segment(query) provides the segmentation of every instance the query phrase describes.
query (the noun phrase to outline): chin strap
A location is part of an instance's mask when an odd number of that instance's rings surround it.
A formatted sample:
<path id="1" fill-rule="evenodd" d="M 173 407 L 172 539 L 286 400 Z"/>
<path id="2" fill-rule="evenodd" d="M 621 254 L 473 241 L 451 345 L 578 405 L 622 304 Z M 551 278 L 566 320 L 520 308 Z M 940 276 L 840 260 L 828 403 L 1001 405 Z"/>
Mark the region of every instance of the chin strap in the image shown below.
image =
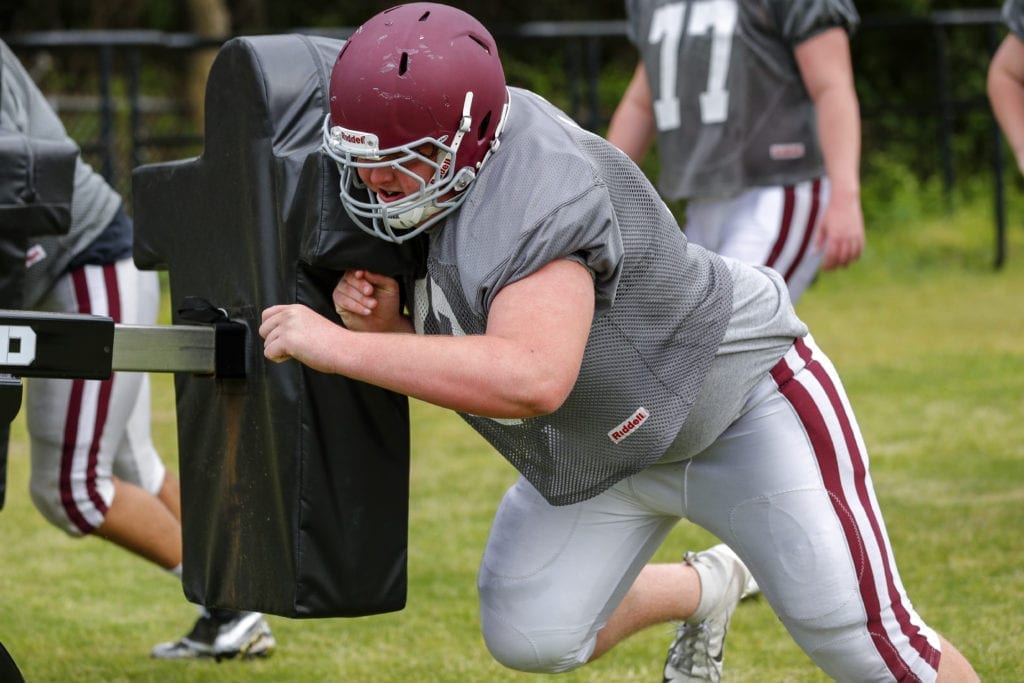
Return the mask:
<path id="1" fill-rule="evenodd" d="M 423 221 L 441 211 L 441 208 L 432 203 L 411 209 L 394 216 L 387 215 L 386 219 L 387 223 L 393 228 L 406 230 L 415 227 Z"/>

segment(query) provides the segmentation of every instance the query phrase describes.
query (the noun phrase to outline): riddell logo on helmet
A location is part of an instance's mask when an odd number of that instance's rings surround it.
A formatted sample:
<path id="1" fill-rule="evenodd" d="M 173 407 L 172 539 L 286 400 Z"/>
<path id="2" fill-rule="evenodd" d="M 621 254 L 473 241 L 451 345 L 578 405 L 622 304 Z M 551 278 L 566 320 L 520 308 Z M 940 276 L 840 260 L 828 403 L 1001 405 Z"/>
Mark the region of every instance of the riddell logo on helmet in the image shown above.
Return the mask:
<path id="1" fill-rule="evenodd" d="M 372 133 L 349 129 L 339 126 L 337 126 L 331 129 L 331 137 L 339 147 L 342 147 L 351 153 L 371 155 L 375 155 L 379 149 L 379 140 L 377 136 Z"/>
<path id="2" fill-rule="evenodd" d="M 618 443 L 630 435 L 646 421 L 650 416 L 649 410 L 641 406 L 633 415 L 608 432 L 608 436 L 614 443 Z"/>

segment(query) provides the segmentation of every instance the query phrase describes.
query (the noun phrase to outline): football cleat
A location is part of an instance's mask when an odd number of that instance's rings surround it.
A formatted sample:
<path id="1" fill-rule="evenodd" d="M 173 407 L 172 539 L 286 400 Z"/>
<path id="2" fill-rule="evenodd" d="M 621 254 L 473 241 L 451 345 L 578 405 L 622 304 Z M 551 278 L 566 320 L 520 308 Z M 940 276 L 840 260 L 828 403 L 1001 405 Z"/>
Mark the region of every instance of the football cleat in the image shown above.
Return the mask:
<path id="1" fill-rule="evenodd" d="M 703 584 L 713 578 L 723 582 L 724 591 L 721 599 L 700 622 L 693 623 L 683 622 L 678 626 L 674 640 L 669 649 L 664 669 L 664 683 L 677 683 L 703 681 L 719 683 L 721 678 L 725 640 L 730 619 L 741 599 L 756 594 L 759 590 L 756 583 L 743 563 L 728 546 L 721 544 L 699 553 L 687 553 L 684 561 L 697 570 Z"/>
<path id="2" fill-rule="evenodd" d="M 272 653 L 276 643 L 264 616 L 257 612 L 242 612 L 220 609 L 203 610 L 190 632 L 177 641 L 160 643 L 152 648 L 151 657 L 159 659 L 184 659 L 207 658 L 220 659 L 265 657 Z"/>

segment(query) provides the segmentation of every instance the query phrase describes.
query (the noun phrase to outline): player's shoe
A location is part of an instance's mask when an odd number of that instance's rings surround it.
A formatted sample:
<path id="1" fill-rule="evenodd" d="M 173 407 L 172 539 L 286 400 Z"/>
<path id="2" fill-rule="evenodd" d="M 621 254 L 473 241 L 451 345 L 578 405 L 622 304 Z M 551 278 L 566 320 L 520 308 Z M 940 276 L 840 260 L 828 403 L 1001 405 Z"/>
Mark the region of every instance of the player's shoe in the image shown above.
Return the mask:
<path id="1" fill-rule="evenodd" d="M 702 585 L 709 585 L 709 581 L 719 581 L 723 587 L 722 598 L 701 621 L 694 623 L 683 622 L 678 626 L 674 640 L 669 649 L 664 669 L 664 683 L 677 683 L 701 681 L 720 682 L 723 662 L 724 645 L 730 619 L 741 599 L 757 594 L 760 590 L 746 567 L 727 545 L 721 544 L 699 553 L 686 553 L 685 562 L 696 569 L 701 577 Z"/>
<path id="2" fill-rule="evenodd" d="M 151 657 L 159 659 L 188 659 L 201 658 L 228 659 L 236 657 L 249 658 L 270 656 L 277 644 L 263 615 L 257 612 L 242 612 L 219 609 L 204 609 L 190 632 L 177 641 L 160 643 L 152 648 Z"/>

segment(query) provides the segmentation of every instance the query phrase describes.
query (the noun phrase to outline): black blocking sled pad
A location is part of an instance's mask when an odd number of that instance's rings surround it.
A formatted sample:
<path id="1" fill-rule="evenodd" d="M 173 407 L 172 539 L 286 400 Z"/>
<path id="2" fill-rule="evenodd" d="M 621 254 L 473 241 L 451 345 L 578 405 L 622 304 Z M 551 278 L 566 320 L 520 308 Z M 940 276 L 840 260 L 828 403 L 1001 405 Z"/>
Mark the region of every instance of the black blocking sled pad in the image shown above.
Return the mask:
<path id="1" fill-rule="evenodd" d="M 183 582 L 186 598 L 207 606 L 259 611 L 290 617 L 359 616 L 403 609 L 406 597 L 409 435 L 407 398 L 342 377 L 320 374 L 293 360 L 278 364 L 264 360 L 258 329 L 263 308 L 276 303 L 302 303 L 337 321 L 330 293 L 344 269 L 360 267 L 398 276 L 410 270 L 412 259 L 403 249 L 364 234 L 349 221 L 338 201 L 338 171 L 320 151 L 321 125 L 328 110 L 328 75 L 343 41 L 320 37 L 284 35 L 232 39 L 219 51 L 207 84 L 204 152 L 197 158 L 141 166 L 132 174 L 136 232 L 134 258 L 140 268 L 168 270 L 174 324 L 222 320 L 245 325 L 244 379 L 175 375 L 184 542 Z"/>

